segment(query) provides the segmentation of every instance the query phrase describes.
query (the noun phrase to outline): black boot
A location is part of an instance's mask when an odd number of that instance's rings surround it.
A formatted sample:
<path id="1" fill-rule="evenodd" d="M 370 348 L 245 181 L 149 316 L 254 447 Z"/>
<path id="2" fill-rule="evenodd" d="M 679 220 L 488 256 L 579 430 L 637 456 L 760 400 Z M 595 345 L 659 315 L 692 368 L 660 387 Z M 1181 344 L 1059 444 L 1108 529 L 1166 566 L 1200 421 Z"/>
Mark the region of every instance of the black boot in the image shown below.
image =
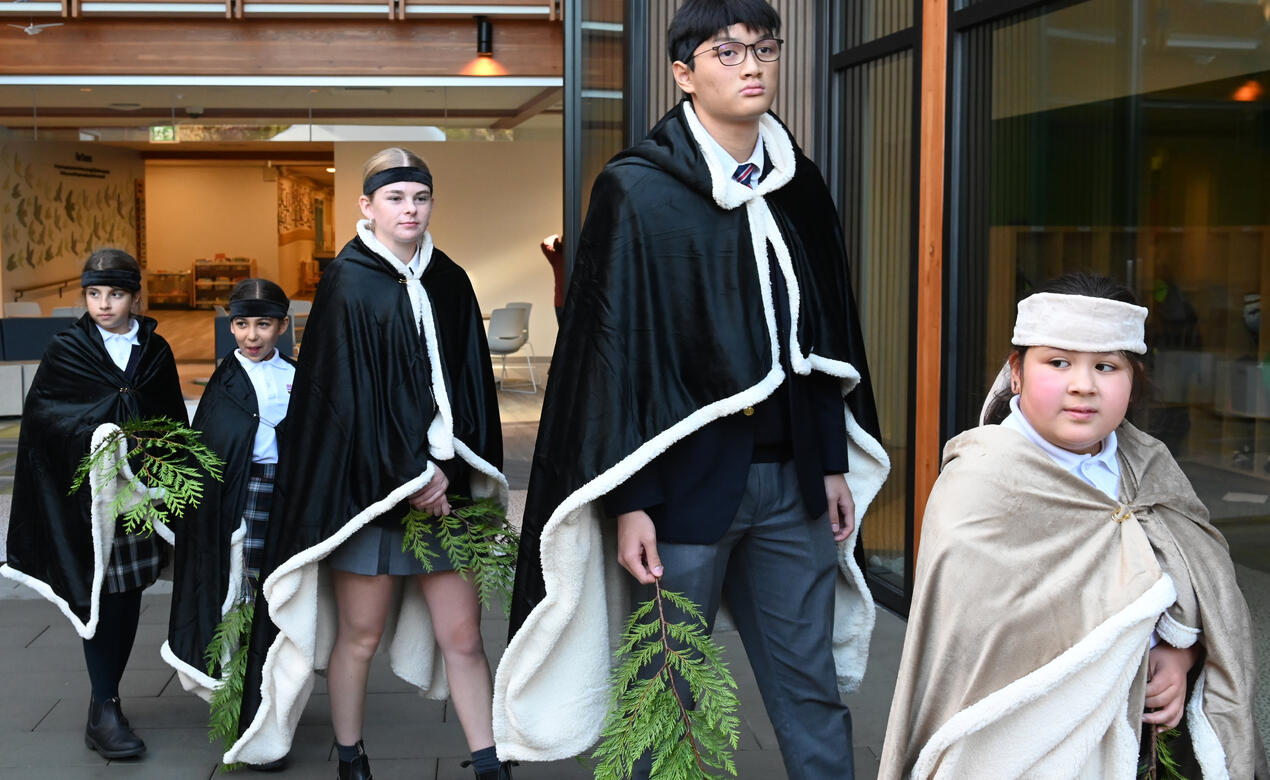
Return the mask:
<path id="1" fill-rule="evenodd" d="M 121 711 L 118 696 L 99 702 L 95 697 L 91 698 L 85 737 L 86 746 L 97 752 L 104 758 L 114 759 L 136 757 L 144 753 L 146 749 L 144 742 L 134 733 Z"/>
<path id="2" fill-rule="evenodd" d="M 501 762 L 498 770 L 483 772 L 475 771 L 476 780 L 512 780 L 512 775 L 511 768 L 516 762 Z M 465 767 L 472 765 L 472 761 L 464 761 L 461 765 Z"/>
<path id="3" fill-rule="evenodd" d="M 359 740 L 356 744 L 357 756 L 354 760 L 347 762 L 340 760 L 338 764 L 337 780 L 372 780 L 369 761 L 365 753 L 363 742 Z"/>

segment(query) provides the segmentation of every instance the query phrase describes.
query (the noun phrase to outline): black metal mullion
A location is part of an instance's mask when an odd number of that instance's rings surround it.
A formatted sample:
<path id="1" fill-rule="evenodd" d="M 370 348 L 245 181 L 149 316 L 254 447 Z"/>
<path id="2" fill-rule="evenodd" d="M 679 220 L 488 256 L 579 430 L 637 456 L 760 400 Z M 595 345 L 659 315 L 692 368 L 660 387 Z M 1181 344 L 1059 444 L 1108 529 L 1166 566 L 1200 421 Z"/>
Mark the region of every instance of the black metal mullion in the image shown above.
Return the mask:
<path id="1" fill-rule="evenodd" d="M 648 92 L 649 59 L 648 54 L 649 16 L 647 0 L 627 0 L 625 9 L 624 32 L 626 59 L 624 78 L 625 98 L 623 102 L 624 130 L 624 146 L 631 146 L 644 138 L 650 127 L 649 119 Z"/>
<path id="2" fill-rule="evenodd" d="M 581 188 L 583 137 L 581 101 L 582 79 L 582 0 L 563 0 L 564 41 L 563 108 L 563 127 L 564 143 L 563 166 L 564 179 L 563 246 L 565 257 L 565 285 L 567 289 L 572 273 L 575 254 L 582 223 Z"/>
<path id="3" fill-rule="evenodd" d="M 952 33 L 959 33 L 971 28 L 995 21 L 1000 18 L 1008 16 L 1049 13 L 1063 8 L 1080 4 L 1089 0 L 982 0 L 962 10 L 950 10 L 949 28 Z"/>
<path id="4" fill-rule="evenodd" d="M 836 53 L 830 59 L 830 69 L 836 71 L 863 64 L 909 49 L 920 48 L 920 30 L 915 26 Z"/>

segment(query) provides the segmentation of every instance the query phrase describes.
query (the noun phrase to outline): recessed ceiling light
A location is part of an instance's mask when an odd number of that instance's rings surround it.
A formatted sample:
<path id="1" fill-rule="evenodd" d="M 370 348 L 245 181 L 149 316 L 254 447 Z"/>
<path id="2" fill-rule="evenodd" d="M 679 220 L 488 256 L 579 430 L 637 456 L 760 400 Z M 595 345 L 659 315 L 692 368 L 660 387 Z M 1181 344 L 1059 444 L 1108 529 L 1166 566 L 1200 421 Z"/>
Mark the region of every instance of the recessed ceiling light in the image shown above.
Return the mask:
<path id="1" fill-rule="evenodd" d="M 333 167 L 327 167 L 325 172 L 332 174 L 336 173 L 337 168 Z"/>
<path id="2" fill-rule="evenodd" d="M 85 93 L 89 93 L 93 91 L 91 87 L 81 87 L 78 91 Z"/>
<path id="3" fill-rule="evenodd" d="M 118 111 L 134 111 L 138 110 L 142 107 L 140 103 L 124 102 L 109 103 L 108 108 Z"/>

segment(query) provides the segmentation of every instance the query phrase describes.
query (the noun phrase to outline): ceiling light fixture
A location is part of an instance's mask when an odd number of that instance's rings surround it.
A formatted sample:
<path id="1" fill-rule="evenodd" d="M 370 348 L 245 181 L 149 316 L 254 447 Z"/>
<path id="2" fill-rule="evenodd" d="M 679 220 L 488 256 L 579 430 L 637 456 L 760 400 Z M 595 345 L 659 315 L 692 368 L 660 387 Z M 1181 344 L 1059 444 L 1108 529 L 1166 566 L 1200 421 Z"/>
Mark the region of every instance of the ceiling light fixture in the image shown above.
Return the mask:
<path id="1" fill-rule="evenodd" d="M 1266 92 L 1259 81 L 1255 79 L 1250 79 L 1237 88 L 1232 95 L 1232 100 L 1240 102 L 1257 102 Z"/>
<path id="2" fill-rule="evenodd" d="M 327 167 L 325 172 L 332 174 L 336 173 L 337 168 L 333 167 Z"/>
<path id="3" fill-rule="evenodd" d="M 476 16 L 477 28 L 477 52 L 479 56 L 486 57 L 493 57 L 493 29 L 492 24 L 486 16 Z"/>

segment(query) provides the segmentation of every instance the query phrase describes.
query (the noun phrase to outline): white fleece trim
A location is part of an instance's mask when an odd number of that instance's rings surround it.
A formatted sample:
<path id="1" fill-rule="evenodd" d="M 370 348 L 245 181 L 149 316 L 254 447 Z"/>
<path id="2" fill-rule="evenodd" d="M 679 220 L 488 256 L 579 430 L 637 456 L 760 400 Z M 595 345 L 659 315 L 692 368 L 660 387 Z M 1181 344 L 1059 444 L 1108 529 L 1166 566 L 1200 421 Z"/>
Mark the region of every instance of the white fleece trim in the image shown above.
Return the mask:
<path id="1" fill-rule="evenodd" d="M 1195 644 L 1201 632 L 1199 628 L 1185 625 L 1176 620 L 1166 611 L 1159 618 L 1155 627 L 1156 634 L 1163 640 L 1175 648 L 1184 649 L 1188 648 Z"/>
<path id="2" fill-rule="evenodd" d="M 120 479 L 119 489 L 131 489 L 132 481 L 136 478 L 127 459 L 128 446 L 125 438 L 121 437 L 117 443 L 118 451 L 114 460 L 119 463 L 120 469 L 119 475 Z M 144 491 L 144 499 L 134 490 L 133 495 L 126 506 L 130 508 L 143 500 L 161 502 L 165 499 L 166 492 L 164 488 L 158 487 L 151 488 L 147 487 Z M 154 531 L 160 538 L 171 546 L 175 546 L 175 536 L 173 531 L 159 519 L 153 519 L 152 524 Z M 113 428 L 118 427 L 111 424 Z"/>
<path id="3" fill-rule="evenodd" d="M 262 588 L 269 607 L 269 616 L 280 631 L 267 652 L 262 671 L 261 703 L 253 720 L 223 756 L 223 763 L 265 763 L 286 755 L 311 688 L 320 648 L 334 638 L 322 636 L 319 616 L 322 612 L 319 563 L 364 526 L 428 484 L 438 467 L 430 461 L 422 474 L 399 487 L 346 522 L 336 534 L 284 561 L 265 581 Z M 393 672 L 432 698 L 446 698 L 449 692 L 443 662 L 437 648 L 425 602 L 416 588 L 403 588 L 403 603 L 397 615 L 391 617 L 380 646 L 388 648 Z M 473 480 L 473 497 L 493 497 L 503 506 L 508 506 L 507 478 L 458 439 L 452 439 L 458 456 L 487 480 Z"/>
<path id="4" fill-rule="evenodd" d="M 254 719 L 223 755 L 223 763 L 267 763 L 287 754 L 301 711 L 311 692 L 316 661 L 318 582 L 317 564 L 367 524 L 425 486 L 438 468 L 430 461 L 421 474 L 390 492 L 386 497 L 367 507 L 350 519 L 334 534 L 315 545 L 298 552 L 278 566 L 264 582 L 262 589 L 269 607 L 268 615 L 280 631 L 266 653 L 262 671 L 261 700 Z"/>
<path id="5" fill-rule="evenodd" d="M 494 496 L 495 500 L 503 507 L 509 506 L 509 487 L 507 479 L 498 469 L 488 462 L 481 458 L 458 438 L 453 439 L 456 455 L 470 466 L 491 479 L 496 485 Z"/>
<path id="6" fill-rule="evenodd" d="M 495 674 L 493 726 L 500 760 L 549 761 L 576 755 L 588 749 L 600 735 L 609 700 L 610 628 L 601 609 L 609 591 L 623 587 L 612 580 L 611 540 L 603 538 L 603 512 L 597 502 L 674 444 L 709 423 L 764 400 L 784 381 L 769 269 L 768 240 L 773 242 L 790 297 L 790 309 L 796 323 L 800 297 L 789 254 L 763 197 L 792 180 L 796 161 L 791 139 L 772 117 L 763 117 L 759 132 L 774 168 L 755 190 L 736 183 L 707 150 L 702 153 L 711 173 L 713 198 L 725 210 L 746 204 L 771 352 L 771 370 L 755 385 L 699 409 L 658 434 L 569 495 L 552 511 L 539 540 L 543 560 L 556 563 L 542 567 L 546 594 L 511 641 Z M 853 691 L 862 679 L 876 610 L 853 554 L 862 518 L 886 478 L 890 465 L 885 448 L 856 422 L 844 402 L 851 470 L 846 476 L 857 506 L 856 530 L 839 547 L 841 573 L 835 590 L 834 647 L 839 686 Z M 816 369 L 843 379 L 844 395 L 859 383 L 859 372 L 848 363 L 800 354 L 792 337 L 791 366 L 802 373 Z M 523 703 L 534 698 L 537 690 L 563 697 L 535 712 Z M 570 677 L 556 685 L 537 677 L 540 669 L 558 667 Z M 700 144 L 704 131 L 688 103 L 683 104 L 689 126 Z"/>
<path id="7" fill-rule="evenodd" d="M 231 534 L 229 550 L 229 568 L 227 590 L 220 609 L 222 617 L 226 614 L 240 601 L 246 576 L 245 545 L 245 539 L 247 531 L 247 522 L 245 518 L 240 521 L 239 527 Z"/>
<path id="8" fill-rule="evenodd" d="M 176 671 L 178 679 L 186 692 L 193 693 L 205 701 L 210 701 L 211 692 L 220 685 L 220 681 L 209 676 L 204 671 L 190 665 L 180 658 L 172 651 L 169 641 L 165 639 L 160 648 L 160 655 L 163 660 Z"/>
<path id="9" fill-rule="evenodd" d="M 430 264 L 434 249 L 433 241 L 429 232 L 425 231 L 419 249 L 421 264 L 419 276 L 415 277 L 406 272 L 406 266 L 376 238 L 370 227 L 370 220 L 360 220 L 357 224 L 357 231 L 364 244 L 387 262 L 407 280 L 406 290 L 416 318 L 415 327 L 423 334 L 430 365 L 432 391 L 438 410 L 427 430 L 430 456 L 438 460 L 450 460 L 455 456 L 452 409 L 442 371 L 436 326 L 429 296 L 420 279 Z"/>
<path id="10" fill-rule="evenodd" d="M 164 661 L 176 671 L 183 690 L 194 693 L 206 701 L 210 701 L 211 693 L 222 684 L 221 680 L 213 678 L 199 668 L 189 664 L 177 656 L 171 649 L 169 641 L 165 640 L 160 649 L 160 654 Z M 237 604 L 241 597 L 243 587 L 245 563 L 244 542 L 247 530 L 247 522 L 242 520 L 239 527 L 231 534 L 229 554 L 229 577 L 225 595 L 220 610 L 221 618 Z M 228 654 L 222 660 L 222 665 L 228 664 Z"/>
<path id="11" fill-rule="evenodd" d="M 81 621 L 66 601 L 55 593 L 49 584 L 24 572 L 19 571 L 6 564 L 0 568 L 0 574 L 31 588 L 60 609 L 83 639 L 91 639 L 95 634 L 99 616 L 100 596 L 113 545 L 114 533 L 117 517 L 108 512 L 120 489 L 129 489 L 132 473 L 126 461 L 127 443 L 121 440 L 118 446 L 89 475 L 89 488 L 92 495 L 90 514 L 91 533 L 93 546 L 94 566 L 91 588 L 90 616 L 87 622 Z M 89 452 L 96 451 L 109 436 L 121 429 L 113 423 L 105 423 L 98 426 L 92 434 Z M 143 497 L 134 491 L 127 507 L 141 500 L 151 500 L 154 491 L 148 491 Z M 171 538 L 171 531 L 157 522 L 154 527 L 163 539 Z M 122 460 L 120 475 L 113 480 L 107 480 L 106 475 Z"/>
<path id="12" fill-rule="evenodd" d="M 1177 599 L 1174 583 L 1164 574 L 1147 591 L 1050 662 L 953 715 L 937 729 L 919 753 L 911 778 L 996 777 L 1065 777 L 1102 776 L 1102 769 L 1113 769 L 1111 776 L 1133 778 L 1137 769 L 1139 723 L 1126 723 L 1126 701 L 1156 617 Z M 1111 745 L 1102 744 L 1109 731 L 1112 736 Z"/>
<path id="13" fill-rule="evenodd" d="M 1187 729 L 1191 736 L 1192 748 L 1201 769 L 1204 780 L 1230 780 L 1226 754 L 1219 737 L 1206 716 L 1204 706 L 1206 671 L 1201 670 L 1186 706 L 1185 713 Z"/>

